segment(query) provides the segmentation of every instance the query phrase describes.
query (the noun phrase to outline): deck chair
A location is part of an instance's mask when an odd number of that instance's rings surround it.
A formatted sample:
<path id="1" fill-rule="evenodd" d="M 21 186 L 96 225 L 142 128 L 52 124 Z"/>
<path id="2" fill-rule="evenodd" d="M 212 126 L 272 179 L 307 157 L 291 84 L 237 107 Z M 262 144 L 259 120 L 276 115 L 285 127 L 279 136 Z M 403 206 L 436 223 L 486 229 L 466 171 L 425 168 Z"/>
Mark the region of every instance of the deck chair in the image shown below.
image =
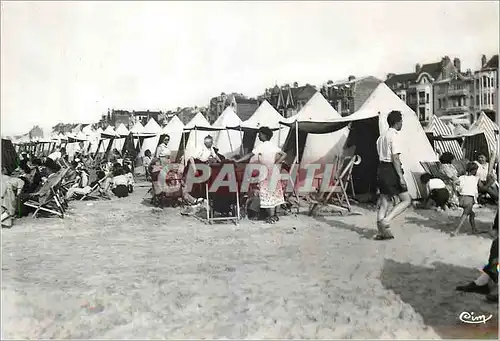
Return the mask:
<path id="1" fill-rule="evenodd" d="M 361 163 L 361 158 L 357 155 L 346 157 L 341 156 L 336 158 L 336 173 L 333 177 L 334 185 L 333 189 L 325 196 L 326 193 L 321 193 L 317 201 L 312 201 L 309 212 L 309 216 L 315 215 L 317 210 L 320 205 L 323 206 L 327 205 L 331 197 L 335 194 L 339 205 L 333 205 L 341 211 L 342 213 L 346 208 L 348 212 L 352 213 L 352 209 L 347 192 L 349 185 L 351 185 L 352 192 L 354 197 L 354 189 L 352 177 L 352 171 L 354 166 Z"/>
<path id="2" fill-rule="evenodd" d="M 101 192 L 103 189 L 103 185 L 106 179 L 106 177 L 97 182 L 91 189 L 91 191 L 87 194 L 84 195 L 78 200 L 81 201 L 89 199 L 97 200 L 101 198 L 108 200 L 112 199 L 106 196 Z"/>
<path id="3" fill-rule="evenodd" d="M 39 212 L 42 211 L 54 214 L 60 217 L 60 218 L 64 218 L 65 209 L 63 206 L 63 201 L 58 193 L 60 184 L 67 170 L 62 170 L 52 177 L 48 179 L 46 183 L 36 192 L 31 194 L 29 200 L 23 204 L 28 207 L 35 208 L 35 212 L 32 214 L 35 219 Z"/>

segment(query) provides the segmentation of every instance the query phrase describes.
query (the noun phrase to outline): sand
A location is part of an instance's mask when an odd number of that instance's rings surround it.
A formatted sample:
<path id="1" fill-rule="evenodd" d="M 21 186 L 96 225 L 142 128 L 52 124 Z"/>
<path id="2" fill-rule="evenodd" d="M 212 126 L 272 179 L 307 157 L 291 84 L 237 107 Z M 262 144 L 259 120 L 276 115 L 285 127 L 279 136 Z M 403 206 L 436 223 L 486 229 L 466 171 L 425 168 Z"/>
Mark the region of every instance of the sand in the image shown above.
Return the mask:
<path id="1" fill-rule="evenodd" d="M 16 221 L 14 229 L 2 229 L 2 337 L 22 339 L 47 338 L 122 338 L 203 338 L 208 339 L 255 338 L 388 338 L 393 339 L 498 338 L 498 305 L 487 303 L 482 295 L 455 292 L 454 287 L 476 278 L 487 257 L 492 239 L 487 235 L 464 235 L 452 238 L 445 232 L 453 228 L 451 217 L 430 211 L 409 211 L 399 219 L 400 226 L 394 227 L 395 241 L 373 242 L 375 211 L 361 208 L 362 216 L 323 216 L 312 218 L 304 215 L 283 217 L 275 226 L 243 220 L 238 226 L 230 223 L 207 225 L 192 217 L 181 216 L 178 209 L 154 209 L 145 202 L 147 188 L 138 188 L 130 198 L 107 201 L 72 203 L 67 218 L 26 218 Z M 458 317 L 462 311 L 494 316 L 482 325 L 463 324 Z M 492 223 L 494 211 L 484 209 L 478 216 L 480 228 L 487 230 Z"/>

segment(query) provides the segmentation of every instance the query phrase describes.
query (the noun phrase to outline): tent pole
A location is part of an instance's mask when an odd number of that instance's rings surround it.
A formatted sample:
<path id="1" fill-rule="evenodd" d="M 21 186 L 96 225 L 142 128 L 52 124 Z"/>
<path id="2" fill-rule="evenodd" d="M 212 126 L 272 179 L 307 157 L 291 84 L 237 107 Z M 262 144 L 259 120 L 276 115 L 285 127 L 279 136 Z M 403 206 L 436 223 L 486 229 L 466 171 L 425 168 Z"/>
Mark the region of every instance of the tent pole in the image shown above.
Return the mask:
<path id="1" fill-rule="evenodd" d="M 239 130 L 242 143 L 241 144 L 240 149 L 240 153 L 242 156 L 245 152 L 244 149 L 243 140 L 244 136 L 241 128 L 241 125 L 239 125 Z"/>
<path id="2" fill-rule="evenodd" d="M 232 153 L 233 153 L 233 149 L 230 135 L 229 131 L 230 130 L 226 128 L 227 133 L 229 141 L 231 152 Z"/>

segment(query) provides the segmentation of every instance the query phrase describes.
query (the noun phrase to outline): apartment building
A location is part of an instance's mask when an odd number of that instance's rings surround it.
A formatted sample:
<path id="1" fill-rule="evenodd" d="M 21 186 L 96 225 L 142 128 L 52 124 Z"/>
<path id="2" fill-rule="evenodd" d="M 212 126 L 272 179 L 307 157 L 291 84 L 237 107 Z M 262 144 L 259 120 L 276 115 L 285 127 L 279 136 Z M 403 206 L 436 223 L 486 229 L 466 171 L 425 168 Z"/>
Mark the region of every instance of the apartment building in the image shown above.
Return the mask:
<path id="1" fill-rule="evenodd" d="M 495 55 L 488 60 L 484 54 L 481 59 L 481 68 L 474 73 L 474 83 L 473 87 L 474 99 L 474 106 L 473 108 L 475 119 L 479 117 L 480 113 L 484 111 L 491 119 L 498 123 L 497 115 L 498 113 L 498 104 L 499 100 L 498 95 L 499 84 L 498 65 L 498 55 Z"/>
<path id="2" fill-rule="evenodd" d="M 358 79 L 354 76 L 349 76 L 347 80 L 339 81 L 335 82 L 329 81 L 321 87 L 320 92 L 328 101 L 343 117 L 351 114 L 358 110 L 382 81 L 372 76 L 364 77 Z"/>

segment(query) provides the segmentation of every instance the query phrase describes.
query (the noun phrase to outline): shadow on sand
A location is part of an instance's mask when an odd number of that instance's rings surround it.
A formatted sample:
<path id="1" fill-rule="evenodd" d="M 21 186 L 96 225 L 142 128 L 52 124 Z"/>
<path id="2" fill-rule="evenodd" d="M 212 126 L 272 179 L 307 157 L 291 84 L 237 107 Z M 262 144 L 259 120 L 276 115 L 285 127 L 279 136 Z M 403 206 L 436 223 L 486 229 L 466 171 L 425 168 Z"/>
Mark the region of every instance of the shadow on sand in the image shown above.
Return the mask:
<path id="1" fill-rule="evenodd" d="M 448 218 L 450 217 L 426 217 L 422 215 L 417 211 L 415 211 L 420 217 L 406 217 L 405 220 L 407 223 L 414 224 L 419 226 L 431 228 L 449 234 L 455 230 L 457 226 L 458 222 L 460 218 L 456 217 Z M 480 221 L 476 219 L 476 226 L 479 232 L 475 234 L 472 231 L 470 225 L 468 221 L 465 222 L 461 229 L 460 234 L 466 234 L 472 236 L 476 236 L 490 239 L 491 237 L 489 233 L 492 223 L 487 223 Z"/>
<path id="2" fill-rule="evenodd" d="M 323 216 L 318 215 L 313 218 L 319 222 L 324 223 L 332 227 L 338 228 L 350 231 L 355 232 L 363 238 L 372 240 L 377 233 L 376 226 L 372 228 L 362 228 L 358 226 L 350 224 L 347 224 L 339 220 L 335 219 L 327 219 Z"/>
<path id="3" fill-rule="evenodd" d="M 381 275 L 382 286 L 398 295 L 402 301 L 408 304 L 418 313 L 422 316 L 425 324 L 433 328 L 438 335 L 443 338 L 472 339 L 480 338 L 497 339 L 498 333 L 498 305 L 487 302 L 482 295 L 470 293 L 462 293 L 454 290 L 457 285 L 466 284 L 478 276 L 478 270 L 442 263 L 433 263 L 434 268 L 421 267 L 408 263 L 400 263 L 386 258 Z M 484 324 L 467 324 L 460 321 L 458 316 L 463 312 L 472 312 L 476 315 L 494 315 L 491 319 Z"/>

